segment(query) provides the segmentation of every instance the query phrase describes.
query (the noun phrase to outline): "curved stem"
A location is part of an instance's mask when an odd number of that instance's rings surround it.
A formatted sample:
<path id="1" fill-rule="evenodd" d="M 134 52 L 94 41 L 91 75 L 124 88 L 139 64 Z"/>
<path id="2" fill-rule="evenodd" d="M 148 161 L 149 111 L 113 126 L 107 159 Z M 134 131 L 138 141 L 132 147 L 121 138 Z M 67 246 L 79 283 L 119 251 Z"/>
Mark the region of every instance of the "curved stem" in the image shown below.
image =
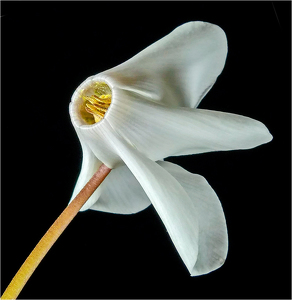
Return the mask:
<path id="1" fill-rule="evenodd" d="M 98 170 L 75 198 L 65 209 L 52 225 L 33 250 L 30 254 L 14 277 L 2 296 L 1 299 L 16 299 L 28 280 L 35 270 L 41 261 L 58 238 L 76 215 L 84 204 L 102 182 L 109 173 L 110 173 L 111 169 L 102 164 Z"/>

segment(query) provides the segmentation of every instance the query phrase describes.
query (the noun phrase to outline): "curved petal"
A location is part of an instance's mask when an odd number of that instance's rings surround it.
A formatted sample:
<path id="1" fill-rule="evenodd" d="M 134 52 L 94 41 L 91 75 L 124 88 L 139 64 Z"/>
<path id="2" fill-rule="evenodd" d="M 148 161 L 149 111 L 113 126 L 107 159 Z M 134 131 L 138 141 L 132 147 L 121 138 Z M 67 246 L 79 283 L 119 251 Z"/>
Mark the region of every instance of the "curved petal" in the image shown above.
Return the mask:
<path id="1" fill-rule="evenodd" d="M 101 121 L 100 123 L 92 126 L 82 125 L 82 121 L 78 112 L 78 103 L 72 102 L 70 105 L 70 114 L 74 128 L 81 144 L 83 157 L 81 170 L 69 204 L 76 196 L 98 169 L 103 162 L 109 167 L 114 168 L 99 187 L 87 201 L 83 206 L 80 211 L 91 209 L 108 212 L 123 214 L 129 214 L 136 213 L 148 207 L 151 203 L 149 199 L 135 178 L 119 157 L 113 152 L 111 144 L 108 141 L 107 132 L 112 130 L 111 126 L 106 122 Z"/>
<path id="2" fill-rule="evenodd" d="M 220 267 L 224 262 L 226 258 L 228 250 L 228 239 L 226 223 L 223 210 L 220 202 L 216 194 L 205 179 L 202 176 L 190 173 L 179 166 L 168 162 L 157 162 L 175 178 L 183 187 L 193 202 L 198 216 L 199 224 L 199 251 L 197 260 L 191 272 L 193 276 L 205 274 L 210 272 Z"/>
<path id="3" fill-rule="evenodd" d="M 122 214 L 131 214 L 136 213 L 148 207 L 151 203 L 141 186 L 126 165 L 114 168 L 79 211 L 84 211 L 90 209 L 107 212 Z M 71 198 L 69 202 L 71 202 L 99 168 L 102 162 L 97 159 L 93 153 L 76 131 L 82 147 L 83 157 L 81 170 L 78 178 Z"/>
<path id="4" fill-rule="evenodd" d="M 188 269 L 190 273 L 197 259 L 198 251 L 198 218 L 194 204 L 177 180 L 156 163 L 147 158 L 125 142 L 112 130 L 109 134 L 112 145 L 142 186 L 163 222 L 177 250 Z"/>
<path id="5" fill-rule="evenodd" d="M 216 25 L 204 22 L 189 22 L 178 27 L 169 34 L 145 49 L 124 63 L 100 74 L 110 77 L 114 81 L 114 85 L 123 89 L 134 91 L 148 97 L 149 99 L 173 106 L 196 107 L 208 91 L 213 85 L 224 66 L 227 53 L 227 41 L 224 31 Z"/>
<path id="6" fill-rule="evenodd" d="M 97 123 L 93 125 L 85 125 L 81 118 L 79 111 L 79 104 L 77 99 L 79 98 L 74 95 L 78 93 L 78 89 L 72 97 L 72 101 L 70 104 L 69 108 L 71 120 L 80 140 L 84 142 L 98 160 L 102 162 L 107 166 L 112 169 L 122 162 L 120 158 L 117 154 L 112 151 L 107 134 L 107 132 L 111 130 L 111 127 L 108 122 L 104 122 L 104 119 Z"/>
<path id="7" fill-rule="evenodd" d="M 76 132 L 79 138 L 79 140 L 81 144 L 83 156 L 82 161 L 82 165 L 81 170 L 74 189 L 73 192 L 72 196 L 69 202 L 70 203 L 87 183 L 98 169 L 102 163 L 101 161 L 96 158 L 96 157 L 90 149 L 83 140 L 83 139 L 78 132 L 78 130 L 76 130 Z M 81 211 L 87 210 L 89 208 L 97 201 L 100 195 L 101 190 L 98 188 L 87 201 L 80 210 Z"/>
<path id="8" fill-rule="evenodd" d="M 252 148 L 268 142 L 272 139 L 272 137 L 265 125 L 260 122 L 250 118 L 234 114 L 200 109 L 182 108 L 172 108 L 153 102 L 147 100 L 141 95 L 131 92 L 118 89 L 114 89 L 115 100 L 107 116 L 107 119 L 115 130 L 135 147 L 142 152 L 148 157 L 155 161 L 160 160 L 168 156 L 192 154 L 214 151 L 245 149 Z"/>
<path id="9" fill-rule="evenodd" d="M 148 207 L 151 203 L 144 191 L 139 183 L 128 168 L 127 166 L 119 166 L 111 171 L 102 184 L 101 188 L 102 188 L 101 196 L 99 198 L 89 209 L 113 213 L 124 214 L 131 214 L 139 212 L 144 209 Z"/>

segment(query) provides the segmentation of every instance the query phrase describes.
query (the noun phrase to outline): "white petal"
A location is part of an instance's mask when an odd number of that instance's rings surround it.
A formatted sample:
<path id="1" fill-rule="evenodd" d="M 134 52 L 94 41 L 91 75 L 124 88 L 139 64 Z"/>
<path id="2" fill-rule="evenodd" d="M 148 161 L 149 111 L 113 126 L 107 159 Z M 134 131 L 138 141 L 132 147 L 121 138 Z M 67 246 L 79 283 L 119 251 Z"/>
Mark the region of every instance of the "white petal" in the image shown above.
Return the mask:
<path id="1" fill-rule="evenodd" d="M 71 198 L 69 203 L 74 199 L 81 190 L 87 183 L 98 169 L 102 163 L 96 157 L 89 148 L 83 140 L 83 139 L 80 135 L 76 129 L 76 131 L 78 136 L 82 147 L 83 158 L 82 159 L 82 165 L 80 173 L 77 181 Z M 91 207 L 94 203 L 99 198 L 101 190 L 97 189 L 87 201 L 83 206 L 80 211 L 82 211 L 86 210 Z"/>
<path id="2" fill-rule="evenodd" d="M 223 210 L 220 202 L 216 194 L 205 179 L 201 175 L 192 174 L 177 165 L 167 162 L 159 162 L 159 164 L 173 176 L 175 177 L 185 190 L 194 204 L 198 216 L 199 224 L 199 247 L 198 258 L 191 272 L 193 276 L 205 274 L 210 272 L 220 267 L 224 262 L 226 258 L 228 250 L 228 239 L 226 223 Z"/>
<path id="3" fill-rule="evenodd" d="M 272 137 L 265 125 L 260 122 L 250 118 L 234 114 L 200 109 L 182 108 L 172 108 L 153 102 L 147 100 L 142 96 L 135 93 L 118 89 L 114 89 L 115 100 L 112 105 L 107 116 L 107 119 L 115 130 L 135 147 L 142 152 L 148 157 L 155 161 L 162 159 L 169 156 L 201 153 L 205 152 L 226 150 L 249 149 L 268 142 L 272 139 Z"/>
<path id="4" fill-rule="evenodd" d="M 127 165 L 139 182 L 148 196 L 163 222 L 176 248 L 188 269 L 191 272 L 197 259 L 198 251 L 198 218 L 194 204 L 180 184 L 166 171 L 156 163 L 147 158 L 142 154 L 126 143 L 113 131 L 109 133 L 110 139 L 117 152 Z"/>
<path id="5" fill-rule="evenodd" d="M 89 208 L 95 210 L 114 213 L 123 214 L 129 214 L 136 213 L 148 207 L 151 203 L 144 191 L 139 183 L 130 171 L 127 166 L 119 166 L 111 171 L 104 181 L 101 186 L 102 190 L 101 195 L 98 200 Z"/>
<path id="6" fill-rule="evenodd" d="M 190 22 L 180 26 L 169 34 L 145 49 L 124 63 L 103 73 L 114 81 L 115 86 L 145 95 L 150 99 L 166 104 L 174 106 L 196 107 L 215 82 L 218 76 L 221 72 L 224 66 L 227 53 L 227 41 L 224 31 L 219 27 L 210 23 L 200 22 Z"/>
<path id="7" fill-rule="evenodd" d="M 84 141 L 89 149 L 91 150 L 95 157 L 107 166 L 112 169 L 122 162 L 119 156 L 116 155 L 112 150 L 108 140 L 107 133 L 108 131 L 113 130 L 108 122 L 104 122 L 104 119 L 97 123 L 93 125 L 85 125 L 79 113 L 79 97 L 75 95 L 79 93 L 80 88 L 78 88 L 72 97 L 72 101 L 70 104 L 69 108 L 71 120 L 80 140 Z M 83 83 L 82 83 L 81 87 L 87 87 L 89 78 Z"/>

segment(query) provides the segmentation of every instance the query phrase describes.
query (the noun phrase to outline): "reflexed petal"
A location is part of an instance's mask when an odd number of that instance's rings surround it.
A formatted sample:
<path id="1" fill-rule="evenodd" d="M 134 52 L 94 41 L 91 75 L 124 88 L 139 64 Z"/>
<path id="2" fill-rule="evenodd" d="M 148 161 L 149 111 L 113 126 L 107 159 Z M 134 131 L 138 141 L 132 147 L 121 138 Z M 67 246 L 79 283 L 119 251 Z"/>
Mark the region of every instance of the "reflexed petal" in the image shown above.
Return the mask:
<path id="1" fill-rule="evenodd" d="M 226 258 L 228 249 L 228 242 L 227 229 L 223 210 L 220 202 L 216 194 L 205 179 L 202 176 L 190 173 L 179 166 L 168 162 L 159 162 L 160 165 L 173 176 L 175 177 L 185 190 L 194 204 L 197 214 L 199 222 L 199 249 L 198 258 L 191 272 L 191 276 L 200 275 L 208 273 L 220 267 L 224 262 Z"/>
<path id="2" fill-rule="evenodd" d="M 151 201 L 163 222 L 176 248 L 187 267 L 191 273 L 197 259 L 198 251 L 198 218 L 194 204 L 177 180 L 155 162 L 149 159 L 122 140 L 114 131 L 110 131 L 109 137 L 116 151 L 124 161 L 141 185 Z"/>
<path id="3" fill-rule="evenodd" d="M 151 203 L 141 186 L 126 165 L 114 168 L 83 206 L 80 211 L 84 211 L 90 209 L 107 212 L 123 214 L 129 214 L 136 213 L 148 207 Z M 102 163 L 95 156 L 88 146 L 84 143 L 82 138 L 79 137 L 82 147 L 83 157 L 81 170 L 72 195 L 70 203 L 91 178 L 98 169 Z"/>
<path id="4" fill-rule="evenodd" d="M 227 53 L 227 41 L 224 31 L 216 25 L 204 22 L 189 22 L 178 27 L 168 35 L 151 45 L 124 63 L 116 67 L 97 75 L 98 77 L 102 74 L 110 77 L 116 87 L 137 92 L 146 96 L 150 99 L 156 101 L 169 105 L 175 106 L 196 107 L 204 96 L 216 81 L 217 77 L 221 72 L 224 66 Z"/>
<path id="5" fill-rule="evenodd" d="M 71 199 L 69 203 L 74 199 L 81 190 L 87 183 L 98 169 L 102 163 L 95 156 L 83 140 L 83 139 L 80 135 L 76 129 L 76 131 L 78 136 L 81 144 L 83 155 L 82 161 L 82 165 L 80 173 L 74 189 Z M 98 188 L 82 207 L 80 211 L 82 211 L 86 210 L 93 205 L 94 202 L 99 198 L 100 194 L 100 189 Z"/>
<path id="6" fill-rule="evenodd" d="M 129 214 L 136 213 L 148 207 L 151 203 L 141 186 L 137 180 L 130 171 L 127 166 L 119 166 L 111 171 L 104 181 L 101 186 L 102 190 L 100 198 L 89 208 L 95 210 L 108 212 L 122 214 Z"/>
<path id="7" fill-rule="evenodd" d="M 146 100 L 142 96 L 132 92 L 114 89 L 115 99 L 107 116 L 107 119 L 115 130 L 135 147 L 151 159 L 155 161 L 162 159 L 169 156 L 201 153 L 205 152 L 226 150 L 249 149 L 270 141 L 272 137 L 265 125 L 260 122 L 250 118 L 234 114 L 200 109 L 182 108 L 171 108 Z"/>
<path id="8" fill-rule="evenodd" d="M 82 168 L 72 195 L 71 202 L 98 169 L 103 161 L 109 168 L 114 168 L 99 187 L 81 208 L 81 211 L 91 209 L 115 213 L 126 214 L 136 213 L 144 209 L 151 204 L 151 202 L 138 182 L 129 170 L 123 163 L 119 156 L 113 150 L 111 144 L 109 144 L 107 135 L 112 129 L 108 122 L 102 121 L 92 126 L 80 125 L 82 122 L 78 113 L 78 104 L 74 103 L 70 103 L 70 114 L 75 129 L 81 144 L 83 155 Z"/>

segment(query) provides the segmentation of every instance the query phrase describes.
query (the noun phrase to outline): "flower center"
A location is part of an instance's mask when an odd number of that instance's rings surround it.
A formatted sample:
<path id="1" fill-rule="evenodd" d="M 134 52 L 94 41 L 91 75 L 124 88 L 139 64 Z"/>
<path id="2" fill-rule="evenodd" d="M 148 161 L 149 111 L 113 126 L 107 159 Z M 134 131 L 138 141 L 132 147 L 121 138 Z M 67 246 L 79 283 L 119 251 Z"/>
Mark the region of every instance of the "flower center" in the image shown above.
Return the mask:
<path id="1" fill-rule="evenodd" d="M 81 104 L 80 111 L 82 117 L 85 122 L 91 125 L 100 121 L 103 119 L 105 114 L 111 103 L 112 93 L 110 87 L 106 83 L 102 82 L 95 82 L 91 88 L 87 91 L 83 91 L 81 96 L 84 102 Z"/>

